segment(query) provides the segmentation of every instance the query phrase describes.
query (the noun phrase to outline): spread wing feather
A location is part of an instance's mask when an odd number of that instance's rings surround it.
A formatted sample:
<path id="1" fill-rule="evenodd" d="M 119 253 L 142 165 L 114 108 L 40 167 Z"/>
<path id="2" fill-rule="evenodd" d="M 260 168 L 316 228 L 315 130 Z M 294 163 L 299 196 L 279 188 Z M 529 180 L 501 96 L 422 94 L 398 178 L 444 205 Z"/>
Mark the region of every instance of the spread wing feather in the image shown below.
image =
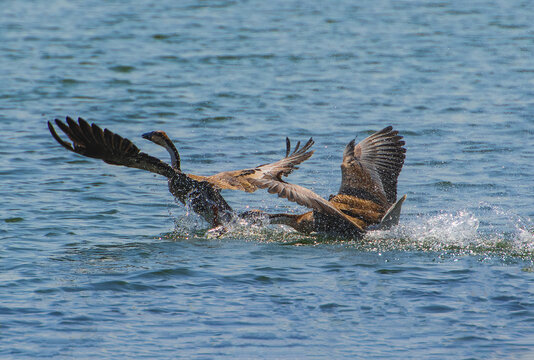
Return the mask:
<path id="1" fill-rule="evenodd" d="M 140 151 L 131 141 L 116 134 L 107 129 L 103 130 L 95 124 L 89 125 L 83 118 L 78 118 L 78 123 L 68 116 L 65 123 L 57 119 L 55 121 L 56 125 L 68 136 L 72 144 L 65 141 L 58 135 L 51 122 L 48 122 L 48 127 L 52 135 L 57 142 L 68 150 L 87 157 L 100 159 L 109 164 L 124 166 L 146 170 L 171 178 L 175 173 L 172 167 L 158 159 Z"/>
<path id="2" fill-rule="evenodd" d="M 299 141 L 291 153 L 291 141 L 286 137 L 286 156 L 282 159 L 273 163 L 261 165 L 254 168 L 239 170 L 222 172 L 214 175 L 205 177 L 188 174 L 188 176 L 201 180 L 207 181 L 216 187 L 222 189 L 243 190 L 241 191 L 253 192 L 259 188 L 254 180 L 265 179 L 272 179 L 281 180 L 282 176 L 288 176 L 293 170 L 298 169 L 298 165 L 308 159 L 313 155 L 314 151 L 309 151 L 314 142 L 311 137 L 302 148 Z"/>
<path id="3" fill-rule="evenodd" d="M 403 147 L 405 143 L 397 131 L 388 126 L 366 138 L 356 145 L 353 139 L 345 148 L 341 167 L 342 171 L 342 183 L 338 194 L 350 194 L 380 202 L 386 207 L 396 202 L 397 192 L 397 180 L 404 162 L 406 149 Z"/>
<path id="4" fill-rule="evenodd" d="M 356 227 L 359 232 L 363 231 L 362 227 L 345 214 L 339 210 L 331 203 L 312 191 L 304 187 L 294 184 L 288 183 L 284 181 L 275 179 L 267 179 L 255 179 L 251 180 L 257 187 L 267 189 L 269 193 L 276 194 L 281 197 L 298 204 L 320 212 L 324 214 L 327 214 L 343 220 L 351 226 Z"/>

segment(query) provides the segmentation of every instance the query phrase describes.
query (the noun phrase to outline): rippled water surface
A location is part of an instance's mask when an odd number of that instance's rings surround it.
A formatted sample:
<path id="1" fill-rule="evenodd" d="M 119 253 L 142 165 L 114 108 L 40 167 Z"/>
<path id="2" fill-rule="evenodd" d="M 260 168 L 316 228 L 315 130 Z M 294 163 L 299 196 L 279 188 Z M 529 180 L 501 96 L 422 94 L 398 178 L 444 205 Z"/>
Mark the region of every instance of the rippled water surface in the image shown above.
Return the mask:
<path id="1" fill-rule="evenodd" d="M 530 1 L 163 1 L 138 3 L 127 1 L 5 1 L 0 14 L 0 358 L 236 358 L 531 359 L 534 354 L 534 169 L 534 14 Z M 354 137 L 360 140 L 373 131 L 392 124 L 406 138 L 407 158 L 399 180 L 399 194 L 408 194 L 399 226 L 390 231 L 369 233 L 362 242 L 299 235 L 287 228 L 235 225 L 222 239 L 206 237 L 207 224 L 172 199 L 164 178 L 139 170 L 115 167 L 65 151 L 49 136 L 46 121 L 67 116 L 82 116 L 133 140 L 142 150 L 166 160 L 165 151 L 139 137 L 145 132 L 162 128 L 179 145 L 185 171 L 202 175 L 274 161 L 284 155 L 285 137 L 304 140 L 313 135 L 316 154 L 289 178 L 325 196 L 338 191 L 342 149 Z M 238 211 L 250 208 L 299 213 L 305 209 L 259 190 L 253 194 L 224 192 L 225 199 Z"/>

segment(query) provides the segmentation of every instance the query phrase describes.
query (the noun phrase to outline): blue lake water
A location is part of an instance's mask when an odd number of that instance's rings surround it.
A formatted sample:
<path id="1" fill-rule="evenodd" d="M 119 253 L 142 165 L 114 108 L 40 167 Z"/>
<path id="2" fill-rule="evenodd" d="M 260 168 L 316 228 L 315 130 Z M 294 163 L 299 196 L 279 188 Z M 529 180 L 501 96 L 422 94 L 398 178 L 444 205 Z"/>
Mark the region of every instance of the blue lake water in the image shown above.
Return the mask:
<path id="1" fill-rule="evenodd" d="M 4 1 L 0 13 L 0 358 L 190 358 L 265 359 L 322 358 L 351 359 L 532 359 L 534 355 L 534 17 L 531 1 L 179 1 Z M 84 117 L 133 140 L 144 151 L 168 161 L 167 152 L 139 137 L 144 131 L 165 130 L 180 148 L 184 170 L 198 175 L 248 167 L 279 159 L 285 152 L 285 137 L 303 141 L 313 135 L 316 153 L 288 178 L 326 197 L 339 189 L 342 149 L 354 137 L 360 140 L 372 132 L 391 124 L 406 138 L 407 158 L 399 180 L 399 194 L 408 194 L 399 226 L 389 231 L 370 233 L 360 242 L 300 235 L 286 228 L 235 226 L 220 240 L 204 236 L 207 224 L 172 199 L 164 178 L 140 170 L 116 167 L 64 151 L 50 136 L 45 121 L 67 116 Z M 302 213 L 305 209 L 261 191 L 251 194 L 224 191 L 225 198 L 238 211 L 255 208 L 276 212 Z"/>

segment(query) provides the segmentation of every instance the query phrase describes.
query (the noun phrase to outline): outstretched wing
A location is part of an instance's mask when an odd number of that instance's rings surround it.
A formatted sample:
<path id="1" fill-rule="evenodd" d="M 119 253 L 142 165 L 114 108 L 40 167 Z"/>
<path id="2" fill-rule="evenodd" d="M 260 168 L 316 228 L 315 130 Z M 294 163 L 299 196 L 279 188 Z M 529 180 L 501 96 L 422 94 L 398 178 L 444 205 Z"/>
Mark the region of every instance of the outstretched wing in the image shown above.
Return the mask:
<path id="1" fill-rule="evenodd" d="M 293 170 L 298 169 L 298 165 L 311 157 L 314 151 L 309 150 L 314 143 L 312 137 L 301 149 L 299 141 L 292 152 L 290 140 L 286 137 L 286 156 L 282 159 L 273 163 L 266 164 L 251 168 L 242 170 L 228 171 L 205 177 L 189 174 L 187 175 L 197 180 L 201 180 L 208 181 L 216 187 L 222 189 L 240 190 L 248 192 L 253 192 L 259 188 L 254 180 L 267 179 L 281 180 L 282 176 L 288 176 Z"/>
<path id="2" fill-rule="evenodd" d="M 251 181 L 258 187 L 267 189 L 269 193 L 276 194 L 280 197 L 285 198 L 288 200 L 307 207 L 327 215 L 333 216 L 345 222 L 351 226 L 356 228 L 359 232 L 364 231 L 362 227 L 352 219 L 341 211 L 336 208 L 332 203 L 326 200 L 312 191 L 304 187 L 286 182 L 282 180 L 263 178 L 265 179 L 255 179 Z"/>
<path id="3" fill-rule="evenodd" d="M 89 125 L 83 118 L 78 118 L 78 123 L 68 116 L 65 123 L 55 118 L 56 124 L 69 138 L 73 142 L 71 144 L 63 140 L 56 132 L 51 122 L 48 122 L 48 127 L 52 135 L 57 142 L 68 150 L 87 157 L 100 159 L 109 164 L 124 166 L 146 170 L 171 178 L 175 173 L 172 167 L 158 159 L 140 151 L 131 141 L 106 129 L 103 130 L 95 124 Z"/>
<path id="4" fill-rule="evenodd" d="M 366 138 L 358 144 L 353 139 L 345 148 L 341 165 L 342 175 L 342 181 L 339 194 L 351 195 L 380 203 L 387 208 L 396 201 L 397 193 L 397 180 L 404 162 L 406 149 L 402 146 L 406 144 L 396 130 L 389 126 Z"/>

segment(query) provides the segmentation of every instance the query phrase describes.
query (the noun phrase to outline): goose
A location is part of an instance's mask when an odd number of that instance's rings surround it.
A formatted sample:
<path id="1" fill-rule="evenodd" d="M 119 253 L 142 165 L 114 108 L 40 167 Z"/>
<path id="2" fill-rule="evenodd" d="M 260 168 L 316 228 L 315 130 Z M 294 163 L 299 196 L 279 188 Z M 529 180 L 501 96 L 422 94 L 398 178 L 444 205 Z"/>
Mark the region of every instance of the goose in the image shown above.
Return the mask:
<path id="1" fill-rule="evenodd" d="M 48 120 L 48 127 L 51 134 L 56 141 L 66 149 L 86 157 L 100 159 L 109 164 L 141 169 L 164 176 L 168 179 L 168 186 L 171 193 L 183 204 L 189 204 L 193 210 L 207 221 L 213 229 L 230 222 L 235 215 L 234 211 L 221 195 L 220 190 L 224 189 L 239 190 L 247 192 L 252 192 L 258 189 L 253 180 L 272 178 L 281 180 L 282 176 L 288 176 L 293 170 L 298 169 L 297 165 L 310 158 L 314 151 L 310 149 L 314 142 L 311 137 L 301 148 L 299 141 L 291 153 L 291 141 L 286 137 L 286 156 L 279 161 L 241 170 L 221 172 L 210 176 L 204 176 L 182 173 L 179 153 L 173 143 L 164 131 L 159 130 L 143 134 L 143 138 L 147 139 L 163 147 L 169 152 L 171 159 L 171 166 L 157 158 L 140 151 L 138 147 L 129 140 L 107 129 L 103 129 L 94 123 L 90 124 L 82 118 L 78 118 L 78 122 L 67 116 L 65 123 L 55 118 L 55 124 L 70 140 L 72 144 L 62 139 L 57 133 L 52 123 Z"/>
<path id="2" fill-rule="evenodd" d="M 405 160 L 405 143 L 396 130 L 389 126 L 365 138 L 357 145 L 354 138 L 345 148 L 341 167 L 341 185 L 337 195 L 332 195 L 326 200 L 311 190 L 299 185 L 289 183 L 279 178 L 269 177 L 250 179 L 254 185 L 280 197 L 312 209 L 304 214 L 264 214 L 271 223 L 287 225 L 302 233 L 316 232 L 360 239 L 367 230 L 376 229 L 387 229 L 398 224 L 401 208 L 406 195 L 397 200 L 397 180 Z"/>

